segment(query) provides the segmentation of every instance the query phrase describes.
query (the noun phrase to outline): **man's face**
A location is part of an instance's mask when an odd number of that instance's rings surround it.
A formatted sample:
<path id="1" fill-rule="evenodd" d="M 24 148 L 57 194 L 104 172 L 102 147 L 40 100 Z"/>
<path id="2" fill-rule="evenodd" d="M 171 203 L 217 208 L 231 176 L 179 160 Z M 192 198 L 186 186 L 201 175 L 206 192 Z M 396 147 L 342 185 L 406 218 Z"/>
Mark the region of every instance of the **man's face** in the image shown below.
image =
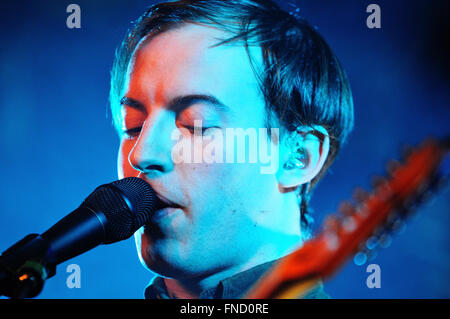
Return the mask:
<path id="1" fill-rule="evenodd" d="M 249 258 L 268 253 L 271 243 L 283 227 L 282 218 L 279 214 L 282 204 L 277 182 L 274 174 L 261 174 L 260 163 L 196 163 L 174 162 L 171 152 L 178 140 L 173 140 L 173 133 L 179 131 L 182 139 L 192 144 L 193 151 L 201 151 L 205 144 L 195 142 L 202 137 L 192 134 L 195 120 L 201 120 L 203 128 L 214 127 L 221 132 L 225 132 L 225 128 L 265 128 L 265 105 L 245 48 L 240 44 L 212 46 L 227 36 L 217 29 L 190 24 L 161 34 L 140 43 L 129 66 L 123 94 L 122 112 L 125 128 L 129 134 L 122 134 L 119 156 L 119 178 L 137 176 L 147 181 L 159 195 L 180 206 L 158 211 L 147 225 L 139 230 L 135 235 L 141 258 L 151 270 L 168 277 L 192 277 L 205 276 L 230 267 L 249 262 Z M 255 49 L 256 60 L 260 61 L 259 51 Z M 280 241 L 286 235 L 280 233 Z M 211 97 L 222 104 L 217 104 Z M 265 251 L 260 250 L 265 244 Z"/>

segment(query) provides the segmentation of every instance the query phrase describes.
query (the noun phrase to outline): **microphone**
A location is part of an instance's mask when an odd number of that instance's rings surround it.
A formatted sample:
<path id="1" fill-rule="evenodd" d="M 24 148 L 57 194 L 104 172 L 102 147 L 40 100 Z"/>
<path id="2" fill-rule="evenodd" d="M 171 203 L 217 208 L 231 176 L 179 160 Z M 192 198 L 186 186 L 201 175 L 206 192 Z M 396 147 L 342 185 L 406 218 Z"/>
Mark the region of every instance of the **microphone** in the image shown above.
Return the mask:
<path id="1" fill-rule="evenodd" d="M 149 184 L 140 178 L 130 177 L 107 184 L 101 185 L 90 194 L 79 207 L 42 234 L 30 234 L 3 252 L 0 258 L 0 295 L 16 298 L 29 298 L 37 296 L 42 289 L 45 280 L 55 275 L 57 265 L 69 259 L 77 256 L 101 244 L 109 244 L 127 239 L 148 221 L 154 211 L 162 207 L 162 203 Z"/>

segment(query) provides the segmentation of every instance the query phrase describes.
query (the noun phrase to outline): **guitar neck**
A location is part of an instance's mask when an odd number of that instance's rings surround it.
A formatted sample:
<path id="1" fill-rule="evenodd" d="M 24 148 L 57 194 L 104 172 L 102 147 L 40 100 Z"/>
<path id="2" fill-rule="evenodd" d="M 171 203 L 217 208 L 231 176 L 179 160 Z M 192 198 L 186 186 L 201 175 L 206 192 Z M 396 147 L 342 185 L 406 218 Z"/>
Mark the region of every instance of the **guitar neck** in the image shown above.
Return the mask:
<path id="1" fill-rule="evenodd" d="M 449 146 L 448 139 L 443 142 L 427 141 L 409 155 L 403 164 L 396 162 L 395 169 L 391 169 L 387 178 L 378 181 L 373 192 L 362 196 L 358 196 L 356 206 L 345 201 L 340 209 L 341 214 L 329 216 L 324 223 L 322 231 L 313 239 L 305 243 L 301 248 L 282 259 L 260 279 L 245 297 L 251 299 L 280 298 L 284 299 L 297 298 L 303 296 L 318 284 L 319 280 L 329 278 L 349 258 L 362 249 L 366 249 L 368 238 L 375 242 L 381 240 L 409 215 L 412 209 L 423 201 L 429 191 L 439 186 L 439 182 L 447 180 L 448 172 L 448 167 L 444 167 L 445 172 L 439 171 L 443 166 L 448 165 L 448 154 Z"/>

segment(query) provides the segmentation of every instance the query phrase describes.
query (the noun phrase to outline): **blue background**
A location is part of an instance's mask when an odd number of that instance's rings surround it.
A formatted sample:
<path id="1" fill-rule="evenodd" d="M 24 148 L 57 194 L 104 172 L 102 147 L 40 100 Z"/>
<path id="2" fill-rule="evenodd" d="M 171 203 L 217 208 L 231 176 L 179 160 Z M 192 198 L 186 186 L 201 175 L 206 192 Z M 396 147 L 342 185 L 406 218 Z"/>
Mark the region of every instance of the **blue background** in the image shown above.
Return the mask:
<path id="1" fill-rule="evenodd" d="M 108 107 L 109 75 L 115 50 L 133 20 L 139 16 L 152 1 L 97 1 L 78 0 L 82 13 L 81 29 L 67 29 L 66 24 L 66 7 L 74 1 L 18 1 L 1 1 L 0 8 L 0 150 L 0 201 L 0 251 L 5 249 L 28 233 L 41 233 L 79 205 L 96 186 L 117 179 L 116 154 L 119 142 L 114 130 Z M 449 94 L 448 1 L 309 1 L 294 1 L 305 17 L 320 30 L 343 63 L 351 83 L 355 102 L 355 129 L 330 172 L 318 186 L 312 201 L 318 228 L 325 214 L 335 211 L 341 201 L 350 197 L 355 186 L 369 188 L 371 175 L 384 173 L 386 160 L 399 157 L 402 144 L 416 144 L 428 136 L 442 136 L 449 133 Z M 380 250 L 373 262 L 381 266 L 381 289 L 369 289 L 366 285 L 366 266 L 356 266 L 351 260 L 325 285 L 327 292 L 334 298 L 450 298 L 449 213 L 449 191 L 444 191 L 434 197 L 433 203 L 420 209 L 401 234 L 395 235 L 391 248 Z M 100 247 L 59 266 L 57 275 L 48 281 L 39 298 L 142 298 L 144 288 L 153 275 L 139 263 L 133 238 L 120 243 Z M 375 2 L 381 6 L 382 29 L 368 29 L 365 25 L 367 4 Z M 68 289 L 66 266 L 74 262 L 81 266 L 81 288 Z M 281 3 L 288 10 L 296 10 L 291 4 Z"/>

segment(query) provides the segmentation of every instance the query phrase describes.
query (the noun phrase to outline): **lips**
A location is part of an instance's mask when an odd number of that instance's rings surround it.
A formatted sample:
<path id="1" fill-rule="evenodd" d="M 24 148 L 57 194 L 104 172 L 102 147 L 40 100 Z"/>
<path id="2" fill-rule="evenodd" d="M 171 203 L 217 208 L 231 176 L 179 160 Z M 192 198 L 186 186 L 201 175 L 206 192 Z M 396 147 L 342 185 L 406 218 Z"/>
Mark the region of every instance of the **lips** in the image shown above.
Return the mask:
<path id="1" fill-rule="evenodd" d="M 176 208 L 182 208 L 182 206 L 168 199 L 162 195 L 155 191 L 156 195 L 159 199 L 160 200 L 159 204 L 160 208 L 165 208 L 169 207 Z"/>
<path id="2" fill-rule="evenodd" d="M 150 181 L 146 179 L 144 174 L 140 173 L 137 177 L 142 179 L 148 183 L 153 189 L 155 193 L 159 200 L 158 203 L 158 208 L 156 209 L 173 208 L 182 208 L 183 206 L 171 200 L 165 196 L 161 194 L 161 192 L 156 188 L 152 185 L 151 181 Z"/>

